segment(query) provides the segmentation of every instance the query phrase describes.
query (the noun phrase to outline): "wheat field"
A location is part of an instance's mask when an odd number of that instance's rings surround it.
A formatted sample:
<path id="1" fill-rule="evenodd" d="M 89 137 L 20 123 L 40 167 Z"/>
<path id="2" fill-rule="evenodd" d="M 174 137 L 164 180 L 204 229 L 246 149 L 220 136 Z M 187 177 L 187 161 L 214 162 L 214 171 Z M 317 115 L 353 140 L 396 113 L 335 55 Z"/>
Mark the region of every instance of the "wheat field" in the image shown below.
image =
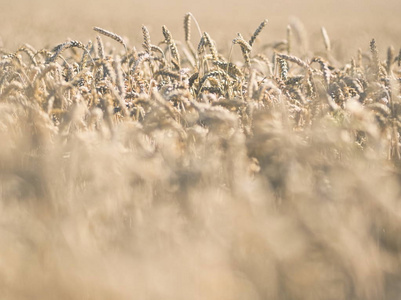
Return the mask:
<path id="1" fill-rule="evenodd" d="M 401 5 L 398 1 L 277 1 L 273 3 L 256 0 L 247 4 L 234 0 L 230 6 L 220 1 L 193 3 L 176 2 L 94 1 L 23 1 L 16 4 L 0 1 L 1 46 L 0 97 L 0 299 L 209 299 L 213 300 L 316 299 L 399 299 L 401 295 L 401 56 L 400 43 L 401 25 L 397 20 Z"/>

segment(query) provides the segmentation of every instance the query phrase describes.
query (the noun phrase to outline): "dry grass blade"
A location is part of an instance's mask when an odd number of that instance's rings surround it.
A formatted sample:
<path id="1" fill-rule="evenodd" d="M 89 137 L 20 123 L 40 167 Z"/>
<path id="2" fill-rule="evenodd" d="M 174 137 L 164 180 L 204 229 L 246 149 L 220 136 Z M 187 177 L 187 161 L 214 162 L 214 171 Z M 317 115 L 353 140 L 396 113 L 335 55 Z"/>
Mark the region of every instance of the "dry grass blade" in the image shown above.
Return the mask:
<path id="1" fill-rule="evenodd" d="M 326 27 L 321 27 L 321 33 L 323 38 L 326 51 L 329 52 L 331 51 L 331 44 L 329 36 L 325 28 Z"/>
<path id="2" fill-rule="evenodd" d="M 400 68 L 401 64 L 401 50 L 400 48 L 399 53 L 397 59 L 397 63 Z"/>
<path id="3" fill-rule="evenodd" d="M 307 52 L 309 44 L 307 32 L 303 23 L 297 18 L 293 18 L 291 21 L 290 25 L 295 38 L 299 46 L 299 50 L 302 54 L 303 53 Z"/>
<path id="4" fill-rule="evenodd" d="M 286 36 L 287 46 L 287 53 L 289 56 L 292 50 L 291 47 L 292 49 L 292 30 L 290 25 L 287 25 L 286 31 L 287 37 Z"/>

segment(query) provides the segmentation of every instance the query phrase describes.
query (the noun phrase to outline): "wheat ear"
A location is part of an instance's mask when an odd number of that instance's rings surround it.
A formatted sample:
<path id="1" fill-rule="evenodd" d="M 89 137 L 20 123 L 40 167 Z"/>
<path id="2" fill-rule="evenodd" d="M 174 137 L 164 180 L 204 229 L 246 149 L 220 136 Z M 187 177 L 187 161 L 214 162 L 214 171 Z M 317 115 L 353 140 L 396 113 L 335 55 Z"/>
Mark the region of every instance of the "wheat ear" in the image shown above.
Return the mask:
<path id="1" fill-rule="evenodd" d="M 100 36 L 98 36 L 96 37 L 98 49 L 98 55 L 101 60 L 105 59 L 104 58 L 104 48 L 103 43 Z"/>
<path id="2" fill-rule="evenodd" d="M 251 52 L 252 48 L 244 39 L 240 33 L 237 33 L 238 37 L 233 40 L 233 44 L 239 44 L 241 48 L 242 53 L 247 67 L 250 67 L 250 58 L 249 53 Z"/>
<path id="3" fill-rule="evenodd" d="M 250 40 L 249 41 L 249 45 L 252 46 L 255 41 L 257 37 L 266 25 L 268 22 L 268 21 L 266 18 L 258 27 L 253 34 Z"/>
<path id="4" fill-rule="evenodd" d="M 165 40 L 165 42 L 169 45 L 171 52 L 172 56 L 176 61 L 179 68 L 180 68 L 180 58 L 179 54 L 178 49 L 174 41 L 170 32 L 164 24 L 162 27 L 162 32 L 164 36 Z"/>
<path id="5" fill-rule="evenodd" d="M 142 30 L 144 42 L 143 45 L 144 48 L 146 53 L 150 55 L 151 53 L 151 46 L 150 35 L 148 30 L 146 26 L 144 25 L 142 25 Z"/>
<path id="6" fill-rule="evenodd" d="M 204 32 L 204 38 L 205 44 L 209 46 L 209 49 L 213 59 L 214 60 L 216 61 L 218 58 L 218 53 L 216 48 L 213 42 L 210 37 L 210 35 L 206 32 Z"/>
<path id="7" fill-rule="evenodd" d="M 184 19 L 184 27 L 185 37 L 185 41 L 193 57 L 196 58 L 196 52 L 194 47 L 190 39 L 191 39 L 191 20 L 192 16 L 191 13 L 186 13 Z"/>
<path id="8" fill-rule="evenodd" d="M 390 46 L 389 48 L 388 46 L 387 55 L 386 68 L 387 74 L 390 74 L 392 65 L 394 61 L 395 53 L 394 47 Z"/>
<path id="9" fill-rule="evenodd" d="M 34 65 L 35 65 L 36 67 L 37 63 L 35 59 L 35 55 L 36 51 L 33 47 L 28 44 L 25 44 L 18 49 L 15 54 L 17 54 L 19 52 L 23 52 L 27 54 L 33 64 Z"/>
<path id="10" fill-rule="evenodd" d="M 314 57 L 311 62 L 311 63 L 316 62 L 320 64 L 322 72 L 323 72 L 323 76 L 327 87 L 328 86 L 329 86 L 331 78 L 331 74 L 329 69 L 328 66 L 327 62 L 322 59 L 323 58 L 318 57 Z"/>
<path id="11" fill-rule="evenodd" d="M 238 37 L 233 40 L 233 44 L 239 44 L 243 50 L 247 52 L 251 52 L 252 48 L 250 44 L 245 41 L 241 34 L 237 33 Z"/>
<path id="12" fill-rule="evenodd" d="M 127 46 L 125 42 L 122 37 L 116 34 L 101 28 L 97 27 L 93 27 L 93 31 L 94 30 L 99 33 L 104 35 L 116 41 L 122 45 L 124 46 L 126 52 L 127 50 Z"/>
<path id="13" fill-rule="evenodd" d="M 196 19 L 193 15 L 193 14 L 189 12 L 185 14 L 184 21 L 184 25 L 185 37 L 186 41 L 189 41 L 191 36 L 191 32 L 190 28 L 191 19 L 194 22 L 198 30 L 200 37 L 202 37 L 202 32 L 198 23 Z"/>
<path id="14" fill-rule="evenodd" d="M 62 52 L 70 48 L 79 48 L 85 50 L 83 51 L 87 51 L 87 50 L 83 43 L 78 41 L 70 41 L 60 44 L 54 48 L 53 48 L 52 52 L 54 52 L 54 54 L 50 57 L 48 58 L 47 62 L 54 62 L 59 56 Z"/>
<path id="15" fill-rule="evenodd" d="M 220 69 L 225 70 L 228 75 L 233 78 L 237 80 L 241 77 L 243 76 L 243 74 L 241 70 L 234 64 L 232 63 L 228 63 L 220 61 L 214 61 L 213 64 L 220 68 Z"/>
<path id="16" fill-rule="evenodd" d="M 125 97 L 125 91 L 124 78 L 121 65 L 121 60 L 119 57 L 115 57 L 117 58 L 113 61 L 113 66 L 116 76 L 116 81 L 115 79 L 116 86 L 122 99 L 126 98 Z"/>
<path id="17" fill-rule="evenodd" d="M 306 69 L 309 69 L 309 65 L 305 62 L 299 58 L 294 56 L 282 54 L 277 54 L 278 56 L 279 57 L 287 61 L 292 62 Z"/>
<path id="18" fill-rule="evenodd" d="M 288 65 L 285 59 L 281 58 L 278 54 L 276 57 L 277 61 L 279 67 L 280 79 L 285 80 L 287 80 L 288 76 Z"/>
<path id="19" fill-rule="evenodd" d="M 373 75 L 378 79 L 380 75 L 380 63 L 379 56 L 377 48 L 375 39 L 372 39 L 371 43 L 370 41 L 370 48 L 372 55 L 372 63 Z"/>

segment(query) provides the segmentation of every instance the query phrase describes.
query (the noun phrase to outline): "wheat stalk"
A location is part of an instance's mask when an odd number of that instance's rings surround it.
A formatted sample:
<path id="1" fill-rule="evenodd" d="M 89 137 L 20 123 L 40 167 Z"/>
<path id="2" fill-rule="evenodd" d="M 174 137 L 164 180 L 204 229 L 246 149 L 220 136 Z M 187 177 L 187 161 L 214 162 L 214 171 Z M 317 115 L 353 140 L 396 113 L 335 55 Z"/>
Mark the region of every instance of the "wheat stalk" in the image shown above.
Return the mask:
<path id="1" fill-rule="evenodd" d="M 325 48 L 327 52 L 330 52 L 331 50 L 331 44 L 328 33 L 327 32 L 325 28 L 326 27 L 321 27 L 321 33 L 323 37 Z"/>
<path id="2" fill-rule="evenodd" d="M 401 65 L 401 50 L 400 48 L 399 53 L 397 59 L 397 64 L 399 68 Z"/>
<path id="3" fill-rule="evenodd" d="M 287 25 L 286 32 L 287 38 L 286 36 L 287 46 L 287 53 L 289 56 L 292 50 L 292 30 L 290 25 Z"/>

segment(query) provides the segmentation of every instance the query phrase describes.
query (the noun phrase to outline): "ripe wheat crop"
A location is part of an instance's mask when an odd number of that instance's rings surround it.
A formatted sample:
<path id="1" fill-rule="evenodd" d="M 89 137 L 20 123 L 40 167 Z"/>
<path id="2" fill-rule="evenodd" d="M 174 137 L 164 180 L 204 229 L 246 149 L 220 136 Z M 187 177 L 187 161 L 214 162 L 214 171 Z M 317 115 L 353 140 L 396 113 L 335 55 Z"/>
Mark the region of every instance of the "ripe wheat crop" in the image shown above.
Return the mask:
<path id="1" fill-rule="evenodd" d="M 94 42 L 68 40 L 50 49 L 36 49 L 26 44 L 11 52 L 1 48 L 0 93 L 0 299 L 369 299 L 397 299 L 401 294 L 401 212 L 400 208 L 401 52 L 390 46 L 385 59 L 374 39 L 351 58 L 336 57 L 332 50 L 329 33 L 322 27 L 322 51 L 308 50 L 302 26 L 296 23 L 288 25 L 284 40 L 276 41 L 263 34 L 270 24 L 263 19 L 252 35 L 238 34 L 228 38 L 229 50 L 222 46 L 208 33 L 203 31 L 190 12 L 184 16 L 184 37 L 161 26 L 162 41 L 157 41 L 144 23 L 142 27 L 143 40 L 132 43 L 116 33 L 94 26 Z"/>

